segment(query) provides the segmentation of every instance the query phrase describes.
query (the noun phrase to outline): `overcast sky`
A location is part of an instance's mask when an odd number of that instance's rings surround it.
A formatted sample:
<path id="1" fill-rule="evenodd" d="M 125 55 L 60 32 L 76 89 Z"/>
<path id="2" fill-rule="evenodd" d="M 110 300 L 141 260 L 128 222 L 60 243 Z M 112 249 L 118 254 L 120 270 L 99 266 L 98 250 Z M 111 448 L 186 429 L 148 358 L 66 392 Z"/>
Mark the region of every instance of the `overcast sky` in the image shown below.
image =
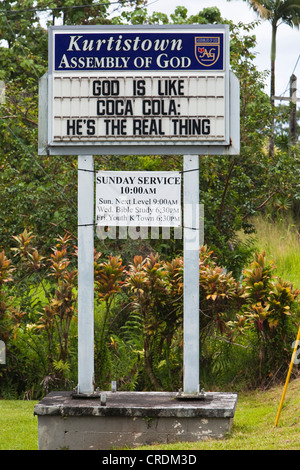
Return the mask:
<path id="1" fill-rule="evenodd" d="M 289 79 L 293 72 L 297 77 L 298 98 L 300 98 L 300 30 L 281 24 L 278 29 L 277 37 L 276 76 L 276 87 L 275 94 L 280 95 L 289 96 Z M 257 19 L 257 15 L 249 7 L 243 0 L 173 0 L 148 0 L 148 12 L 158 11 L 169 14 L 174 12 L 176 6 L 180 6 L 184 5 L 188 10 L 189 15 L 195 14 L 205 8 L 212 6 L 218 7 L 221 12 L 222 17 L 238 22 L 249 23 Z M 270 70 L 271 27 L 269 21 L 262 21 L 260 26 L 253 31 L 257 38 L 257 46 L 255 50 L 257 54 L 256 63 L 258 70 Z M 266 92 L 269 93 L 269 77 L 266 82 Z"/>

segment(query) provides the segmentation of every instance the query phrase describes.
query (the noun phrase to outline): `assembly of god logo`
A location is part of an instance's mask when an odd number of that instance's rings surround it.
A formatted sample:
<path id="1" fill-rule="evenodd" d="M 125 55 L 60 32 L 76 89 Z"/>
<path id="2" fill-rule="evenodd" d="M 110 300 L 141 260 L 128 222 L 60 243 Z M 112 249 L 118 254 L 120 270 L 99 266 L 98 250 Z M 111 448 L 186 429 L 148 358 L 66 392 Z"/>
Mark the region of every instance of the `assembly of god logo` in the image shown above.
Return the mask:
<path id="1" fill-rule="evenodd" d="M 216 63 L 219 58 L 220 54 L 220 37 L 205 37 L 195 37 L 195 54 L 197 59 L 200 64 L 206 67 L 210 67 Z"/>

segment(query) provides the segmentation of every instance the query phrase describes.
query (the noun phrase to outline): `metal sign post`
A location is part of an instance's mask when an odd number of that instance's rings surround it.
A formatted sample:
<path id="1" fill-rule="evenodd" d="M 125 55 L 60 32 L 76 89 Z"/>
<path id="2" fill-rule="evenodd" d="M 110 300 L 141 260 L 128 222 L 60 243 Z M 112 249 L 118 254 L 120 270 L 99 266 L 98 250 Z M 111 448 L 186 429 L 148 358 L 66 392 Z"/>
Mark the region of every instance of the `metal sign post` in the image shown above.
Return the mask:
<path id="1" fill-rule="evenodd" d="M 197 395 L 199 392 L 199 320 L 199 240 L 199 159 L 198 155 L 184 155 L 184 321 L 183 332 L 184 336 L 183 355 L 184 376 L 183 381 L 183 391 L 184 395 Z"/>
<path id="2" fill-rule="evenodd" d="M 94 228 L 93 224 L 94 216 L 94 169 L 93 156 L 89 155 L 79 155 L 78 158 L 78 394 L 92 394 L 94 391 Z"/>

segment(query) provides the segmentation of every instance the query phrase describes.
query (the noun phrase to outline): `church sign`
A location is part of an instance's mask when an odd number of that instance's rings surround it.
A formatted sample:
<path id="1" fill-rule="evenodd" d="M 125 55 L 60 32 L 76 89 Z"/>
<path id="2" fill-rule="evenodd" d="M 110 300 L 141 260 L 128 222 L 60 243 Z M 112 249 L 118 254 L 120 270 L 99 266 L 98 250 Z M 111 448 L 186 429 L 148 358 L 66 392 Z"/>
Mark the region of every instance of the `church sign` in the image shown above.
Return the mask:
<path id="1" fill-rule="evenodd" d="M 153 152 L 166 153 L 204 153 L 207 147 L 217 149 L 217 153 L 224 153 L 221 149 L 232 146 L 230 123 L 231 114 L 228 25 L 182 25 L 161 27 L 143 26 L 138 27 L 122 26 L 76 26 L 49 27 L 49 67 L 47 81 L 48 104 L 47 125 L 47 138 L 42 139 L 50 154 L 64 153 L 79 154 L 79 147 L 83 152 L 96 154 L 115 153 L 134 154 L 148 154 L 150 144 Z"/>

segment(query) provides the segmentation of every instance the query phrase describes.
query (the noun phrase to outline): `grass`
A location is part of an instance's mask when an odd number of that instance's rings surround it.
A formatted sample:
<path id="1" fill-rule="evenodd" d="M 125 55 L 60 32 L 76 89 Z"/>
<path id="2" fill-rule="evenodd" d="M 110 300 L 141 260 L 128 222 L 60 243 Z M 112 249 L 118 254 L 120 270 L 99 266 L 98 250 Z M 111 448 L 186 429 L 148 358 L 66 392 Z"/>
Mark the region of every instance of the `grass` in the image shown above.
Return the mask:
<path id="1" fill-rule="evenodd" d="M 300 450 L 300 379 L 295 379 L 289 383 L 283 406 L 277 427 L 275 427 L 275 421 L 283 389 L 283 386 L 277 386 L 268 391 L 256 391 L 239 396 L 232 430 L 229 436 L 221 440 L 212 440 L 202 441 L 195 443 L 184 443 L 164 445 L 146 446 L 139 448 L 145 450 L 254 450 Z"/>
<path id="2" fill-rule="evenodd" d="M 274 261 L 276 268 L 275 274 L 283 279 L 292 283 L 295 288 L 300 288 L 300 234 L 297 227 L 291 217 L 287 216 L 281 219 L 274 221 L 266 217 L 258 216 L 254 219 L 254 224 L 257 232 L 255 236 L 255 245 L 260 253 L 266 251 L 267 260 Z"/>
<path id="3" fill-rule="evenodd" d="M 33 415 L 33 408 L 36 403 L 35 401 L 15 400 L 0 400 L 0 450 L 38 450 L 38 440 L 37 417 Z"/>
<path id="4" fill-rule="evenodd" d="M 300 450 L 300 378 L 290 381 L 277 427 L 274 425 L 283 389 L 283 385 L 275 387 L 268 391 L 255 391 L 239 395 L 232 430 L 229 436 L 221 440 L 211 440 L 188 443 L 183 442 L 175 444 L 144 446 L 138 450 Z M 33 416 L 34 401 L 8 400 L 0 400 L 0 450 L 38 450 L 38 442 L 37 417 Z"/>

